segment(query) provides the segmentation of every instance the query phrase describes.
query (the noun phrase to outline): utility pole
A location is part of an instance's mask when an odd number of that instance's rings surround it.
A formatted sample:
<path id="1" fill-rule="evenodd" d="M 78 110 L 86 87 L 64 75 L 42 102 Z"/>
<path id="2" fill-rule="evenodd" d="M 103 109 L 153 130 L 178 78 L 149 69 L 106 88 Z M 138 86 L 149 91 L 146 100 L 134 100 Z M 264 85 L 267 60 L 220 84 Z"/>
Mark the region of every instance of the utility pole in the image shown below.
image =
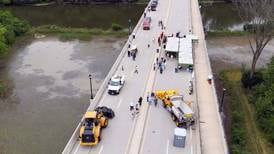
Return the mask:
<path id="1" fill-rule="evenodd" d="M 224 98 L 226 90 L 224 87 L 222 90 L 222 95 L 219 107 L 219 112 L 223 112 L 223 110 Z"/>
<path id="2" fill-rule="evenodd" d="M 90 97 L 91 101 L 93 98 L 92 85 L 92 78 L 91 74 L 89 74 L 90 84 Z"/>

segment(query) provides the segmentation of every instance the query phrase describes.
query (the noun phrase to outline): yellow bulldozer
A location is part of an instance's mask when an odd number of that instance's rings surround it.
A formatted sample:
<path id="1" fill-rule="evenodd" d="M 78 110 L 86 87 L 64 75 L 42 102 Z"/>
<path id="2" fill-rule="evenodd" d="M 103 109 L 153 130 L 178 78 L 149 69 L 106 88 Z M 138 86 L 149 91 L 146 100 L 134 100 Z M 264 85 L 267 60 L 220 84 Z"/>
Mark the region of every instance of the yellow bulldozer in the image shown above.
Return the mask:
<path id="1" fill-rule="evenodd" d="M 107 127 L 108 123 L 108 118 L 113 118 L 114 116 L 114 112 L 109 108 L 104 106 L 102 107 L 98 107 L 93 111 L 87 111 L 84 116 L 84 121 L 83 121 L 80 129 L 80 133 L 79 137 L 80 141 L 80 145 L 84 145 L 91 146 L 97 145 L 100 142 L 101 138 L 101 129 Z"/>
<path id="2" fill-rule="evenodd" d="M 184 100 L 183 96 L 181 95 L 179 95 L 179 91 L 174 89 L 171 89 L 167 90 L 156 90 L 155 92 L 156 98 L 161 100 L 163 103 L 163 107 L 167 109 L 170 113 L 173 121 L 175 122 L 176 126 L 181 127 L 188 128 L 190 125 L 194 124 L 194 114 L 191 108 Z"/>

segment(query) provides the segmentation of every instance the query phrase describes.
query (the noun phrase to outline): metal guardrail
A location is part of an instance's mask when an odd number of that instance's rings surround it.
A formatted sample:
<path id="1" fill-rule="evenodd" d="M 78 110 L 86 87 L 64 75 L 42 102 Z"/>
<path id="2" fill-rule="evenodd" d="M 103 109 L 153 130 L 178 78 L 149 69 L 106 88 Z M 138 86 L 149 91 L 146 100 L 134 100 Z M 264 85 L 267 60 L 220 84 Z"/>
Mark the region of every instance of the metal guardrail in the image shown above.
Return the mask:
<path id="1" fill-rule="evenodd" d="M 105 78 L 95 96 L 87 110 L 92 110 L 97 106 L 98 106 L 99 101 L 102 97 L 105 91 L 108 84 L 109 79 L 112 77 L 119 67 L 120 64 L 126 53 L 128 46 L 129 43 L 131 43 L 131 35 L 130 35 L 121 52 L 117 58 L 115 62 L 110 70 L 108 74 Z M 77 126 L 70 139 L 64 149 L 62 153 L 65 154 L 66 154 L 70 153 L 77 142 L 80 127 L 83 120 L 83 116 L 80 122 Z M 135 32 L 140 28 L 143 15 L 142 15 L 137 24 L 132 32 L 136 34 Z"/>

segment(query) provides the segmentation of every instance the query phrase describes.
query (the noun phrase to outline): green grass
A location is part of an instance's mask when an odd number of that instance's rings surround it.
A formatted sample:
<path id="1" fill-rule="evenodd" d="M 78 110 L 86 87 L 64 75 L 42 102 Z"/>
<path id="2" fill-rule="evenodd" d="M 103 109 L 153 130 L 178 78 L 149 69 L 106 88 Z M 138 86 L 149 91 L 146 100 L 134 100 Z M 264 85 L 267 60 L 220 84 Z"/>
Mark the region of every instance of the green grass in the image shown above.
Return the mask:
<path id="1" fill-rule="evenodd" d="M 117 30 L 116 31 L 111 29 L 106 30 L 95 28 L 90 29 L 88 28 L 75 28 L 61 27 L 53 25 L 43 25 L 45 26 L 33 27 L 30 33 L 31 33 L 52 34 L 57 35 L 61 38 L 59 39 L 68 40 L 74 39 L 85 40 L 90 40 L 94 35 L 111 36 L 124 36 L 128 35 L 128 31 L 127 29 Z"/>
<path id="2" fill-rule="evenodd" d="M 243 31 L 236 31 L 222 30 L 216 30 L 214 31 L 209 31 L 208 34 L 209 37 L 218 37 L 233 36 L 245 36 L 247 33 Z"/>
<path id="3" fill-rule="evenodd" d="M 231 108 L 232 114 L 231 112 L 232 124 L 231 128 L 232 130 L 232 146 L 231 144 L 232 154 L 243 154 L 250 153 L 255 154 L 271 154 L 271 151 L 274 151 L 274 148 L 270 146 L 272 144 L 268 144 L 266 139 L 265 139 L 260 131 L 257 127 L 255 119 L 255 112 L 252 105 L 249 102 L 248 98 L 246 94 L 245 89 L 242 88 L 241 83 L 241 78 L 242 74 L 240 69 L 235 69 L 229 70 L 224 71 L 220 74 L 222 81 L 224 85 L 228 90 L 229 95 L 231 99 L 229 103 L 231 104 Z"/>

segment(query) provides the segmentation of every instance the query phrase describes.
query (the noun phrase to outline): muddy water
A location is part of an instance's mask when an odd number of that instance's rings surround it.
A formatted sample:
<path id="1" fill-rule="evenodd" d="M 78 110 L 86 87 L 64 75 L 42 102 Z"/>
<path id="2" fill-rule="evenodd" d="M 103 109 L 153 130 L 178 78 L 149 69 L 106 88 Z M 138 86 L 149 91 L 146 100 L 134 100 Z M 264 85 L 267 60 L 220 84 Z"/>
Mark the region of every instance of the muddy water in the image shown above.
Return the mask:
<path id="1" fill-rule="evenodd" d="M 11 59 L 7 69 L 8 74 L 14 85 L 14 90 L 12 95 L 6 100 L 0 102 L 0 153 L 23 153 L 30 154 L 43 153 L 47 154 L 60 153 L 73 132 L 83 113 L 89 105 L 90 90 L 88 74 L 91 73 L 93 77 L 93 90 L 97 91 L 99 86 L 111 67 L 119 53 L 125 40 L 114 38 L 96 38 L 89 42 L 71 41 L 63 42 L 55 38 L 44 38 L 35 40 L 23 47 L 18 49 Z"/>
<path id="2" fill-rule="evenodd" d="M 2 9 L 11 11 L 15 16 L 26 20 L 33 26 L 47 25 L 48 24 L 52 25 L 52 24 L 64 27 L 68 27 L 81 28 L 85 27 L 90 28 L 100 28 L 107 29 L 111 27 L 112 23 L 116 23 L 125 27 L 129 27 L 128 19 L 131 19 L 131 24 L 135 25 L 138 21 L 143 12 L 143 11 L 147 4 L 129 4 L 131 5 L 123 4 L 115 4 L 93 5 L 71 5 L 67 4 L 65 5 L 60 5 L 38 6 L 40 7 L 34 6 L 6 6 L 0 7 L 0 11 Z"/>
<path id="3" fill-rule="evenodd" d="M 252 55 L 249 45 L 248 40 L 246 37 L 218 37 L 214 38 L 209 38 L 207 41 L 207 47 L 211 62 L 216 73 L 217 72 L 226 68 L 241 67 L 243 64 L 247 69 L 251 65 Z M 265 48 L 262 54 L 257 63 L 257 68 L 263 67 L 269 62 L 271 57 L 274 56 L 274 40 L 272 40 Z"/>

